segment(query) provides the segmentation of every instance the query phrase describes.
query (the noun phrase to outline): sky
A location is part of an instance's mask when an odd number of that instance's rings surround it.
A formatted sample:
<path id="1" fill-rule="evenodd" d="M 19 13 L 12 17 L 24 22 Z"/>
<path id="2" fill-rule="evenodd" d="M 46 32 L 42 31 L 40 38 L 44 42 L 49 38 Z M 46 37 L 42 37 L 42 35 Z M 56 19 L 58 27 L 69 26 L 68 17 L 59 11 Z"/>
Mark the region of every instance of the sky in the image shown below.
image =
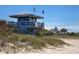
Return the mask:
<path id="1" fill-rule="evenodd" d="M 79 6 L 77 5 L 34 5 L 36 6 L 32 5 L 0 5 L 0 19 L 6 20 L 9 21 L 16 21 L 16 19 L 8 17 L 11 15 L 20 14 L 26 13 L 37 14 L 35 15 L 45 16 L 43 17 L 45 18 L 40 21 L 45 23 L 45 28 L 49 30 L 54 28 L 56 25 L 60 31 L 61 28 L 65 28 L 68 29 L 69 32 L 79 32 Z M 35 8 L 35 13 L 33 12 L 34 6 Z M 43 9 L 44 11 L 44 15 L 42 13 Z"/>

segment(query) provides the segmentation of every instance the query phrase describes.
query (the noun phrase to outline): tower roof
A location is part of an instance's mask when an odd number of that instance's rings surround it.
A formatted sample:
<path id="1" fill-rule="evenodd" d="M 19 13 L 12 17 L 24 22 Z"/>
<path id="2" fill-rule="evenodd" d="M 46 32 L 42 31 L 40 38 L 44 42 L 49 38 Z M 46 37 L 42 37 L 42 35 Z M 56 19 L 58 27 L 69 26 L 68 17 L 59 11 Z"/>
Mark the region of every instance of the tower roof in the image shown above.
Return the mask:
<path id="1" fill-rule="evenodd" d="M 44 18 L 44 17 L 32 14 L 29 14 L 25 13 L 23 14 L 11 15 L 10 17 L 14 18 L 25 17 L 32 17 L 38 19 Z"/>

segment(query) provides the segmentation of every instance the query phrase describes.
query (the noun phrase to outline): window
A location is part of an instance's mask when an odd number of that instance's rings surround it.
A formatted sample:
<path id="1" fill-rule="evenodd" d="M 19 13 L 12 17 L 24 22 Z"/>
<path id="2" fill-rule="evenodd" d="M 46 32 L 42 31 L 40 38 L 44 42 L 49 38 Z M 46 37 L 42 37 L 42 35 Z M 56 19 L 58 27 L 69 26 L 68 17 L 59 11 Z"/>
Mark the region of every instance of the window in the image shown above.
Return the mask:
<path id="1" fill-rule="evenodd" d="M 29 17 L 22 17 L 17 20 L 19 21 L 29 21 L 30 20 Z"/>

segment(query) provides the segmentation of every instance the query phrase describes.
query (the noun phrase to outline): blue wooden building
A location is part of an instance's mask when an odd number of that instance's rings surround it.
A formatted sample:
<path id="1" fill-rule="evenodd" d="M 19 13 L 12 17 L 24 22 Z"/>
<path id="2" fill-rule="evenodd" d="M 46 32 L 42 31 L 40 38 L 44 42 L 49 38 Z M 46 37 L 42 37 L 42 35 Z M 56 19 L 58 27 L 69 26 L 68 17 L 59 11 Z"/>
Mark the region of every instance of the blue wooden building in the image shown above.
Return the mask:
<path id="1" fill-rule="evenodd" d="M 31 14 L 25 14 L 27 13 L 23 14 L 11 15 L 10 17 L 18 19 L 17 20 L 16 25 L 14 29 L 15 32 L 29 34 L 35 34 L 39 29 L 43 29 L 44 27 L 44 22 L 38 22 L 36 21 L 41 19 L 45 18 L 37 15 Z"/>

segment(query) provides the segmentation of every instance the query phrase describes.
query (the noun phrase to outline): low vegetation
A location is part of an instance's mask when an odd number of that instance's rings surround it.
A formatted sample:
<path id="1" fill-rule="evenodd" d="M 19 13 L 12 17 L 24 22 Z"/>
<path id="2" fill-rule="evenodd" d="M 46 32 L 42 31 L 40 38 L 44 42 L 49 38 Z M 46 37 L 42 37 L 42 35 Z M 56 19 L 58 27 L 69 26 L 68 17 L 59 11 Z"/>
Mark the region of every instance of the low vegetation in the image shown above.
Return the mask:
<path id="1" fill-rule="evenodd" d="M 31 49 L 41 49 L 45 47 L 47 47 L 47 43 L 49 45 L 55 46 L 56 47 L 61 46 L 65 44 L 66 44 L 66 43 L 62 41 L 51 36 L 43 36 L 41 37 L 28 35 L 23 34 L 25 35 L 21 34 L 18 34 L 10 32 L 0 32 L 0 43 L 1 41 L 0 46 L 3 47 L 7 47 L 7 43 L 11 43 L 13 46 L 13 47 L 17 49 L 20 48 L 25 47 L 28 51 L 28 46 L 32 47 L 29 49 L 33 48 Z M 12 47 L 12 49 L 13 49 L 13 48 Z"/>
<path id="2" fill-rule="evenodd" d="M 79 33 L 67 33 L 63 35 L 61 35 L 57 33 L 53 33 L 47 30 L 43 30 L 45 29 L 41 30 L 36 34 L 38 35 L 34 36 L 23 34 L 14 33 L 10 31 L 1 31 L 0 34 L 0 51 L 4 50 L 8 50 L 5 52 L 8 53 L 11 51 L 9 50 L 14 51 L 11 53 L 16 53 L 16 51 L 21 51 L 24 47 L 27 52 L 27 50 L 36 49 L 40 49 L 48 47 L 48 45 L 54 46 L 55 47 L 59 47 L 65 45 L 69 45 L 61 40 L 59 39 L 64 38 L 79 38 Z"/>

